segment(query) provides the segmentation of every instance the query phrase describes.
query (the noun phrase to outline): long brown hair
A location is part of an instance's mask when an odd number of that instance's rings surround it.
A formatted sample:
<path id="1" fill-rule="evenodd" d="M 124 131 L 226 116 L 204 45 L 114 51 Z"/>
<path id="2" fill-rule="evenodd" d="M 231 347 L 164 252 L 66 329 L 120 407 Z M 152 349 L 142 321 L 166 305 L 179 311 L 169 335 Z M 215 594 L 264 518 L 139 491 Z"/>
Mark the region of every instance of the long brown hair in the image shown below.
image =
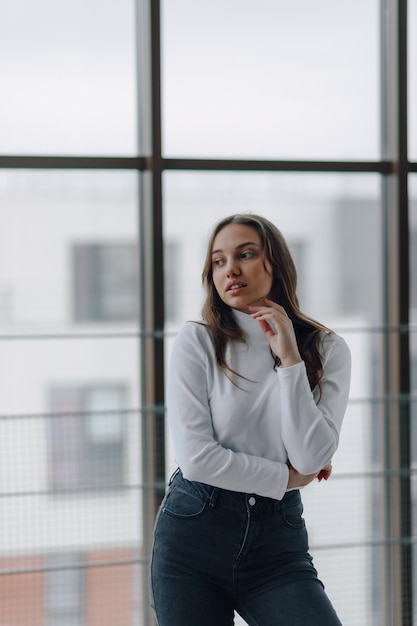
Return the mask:
<path id="1" fill-rule="evenodd" d="M 202 316 L 209 330 L 215 349 L 217 363 L 227 376 L 227 371 L 235 373 L 226 362 L 225 356 L 227 343 L 232 340 L 245 342 L 245 335 L 234 319 L 231 308 L 222 301 L 214 285 L 212 271 L 212 251 L 215 237 L 228 224 L 240 224 L 253 228 L 259 235 L 265 257 L 272 269 L 272 285 L 269 298 L 283 307 L 293 324 L 301 357 L 305 361 L 309 383 L 312 390 L 317 386 L 321 389 L 320 381 L 323 373 L 322 359 L 320 354 L 321 332 L 331 332 L 329 329 L 301 312 L 296 292 L 297 284 L 297 272 L 285 238 L 276 226 L 264 217 L 253 214 L 235 214 L 223 219 L 215 226 L 208 242 L 207 255 L 202 274 L 202 278 L 207 294 L 202 311 Z M 274 368 L 280 365 L 280 359 L 273 354 Z"/>

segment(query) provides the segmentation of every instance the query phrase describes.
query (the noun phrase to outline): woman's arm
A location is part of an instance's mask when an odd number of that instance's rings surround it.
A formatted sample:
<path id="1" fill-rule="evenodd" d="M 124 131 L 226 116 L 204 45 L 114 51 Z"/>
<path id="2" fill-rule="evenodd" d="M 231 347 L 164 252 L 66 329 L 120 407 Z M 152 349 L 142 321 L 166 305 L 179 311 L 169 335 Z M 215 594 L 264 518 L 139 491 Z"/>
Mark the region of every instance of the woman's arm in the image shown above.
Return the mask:
<path id="1" fill-rule="evenodd" d="M 293 325 L 284 308 L 278 304 L 265 298 L 263 306 L 249 307 L 253 318 L 258 320 L 263 331 L 268 339 L 271 349 L 281 360 L 281 367 L 277 368 L 277 374 L 280 386 L 282 422 L 282 437 L 287 450 L 291 466 L 303 475 L 309 475 L 320 471 L 331 459 L 337 448 L 341 427 L 347 404 L 350 384 L 351 360 L 349 348 L 340 336 L 330 333 L 325 336 L 323 342 L 323 375 L 321 381 L 322 391 L 320 400 L 316 403 L 308 381 L 306 369 L 299 352 Z"/>
<path id="2" fill-rule="evenodd" d="M 224 447 L 215 439 L 209 405 L 207 384 L 208 348 L 206 330 L 196 324 L 186 324 L 176 338 L 172 350 L 167 385 L 167 403 L 168 419 L 174 445 L 176 460 L 186 478 L 230 490 L 249 493 L 255 493 L 280 500 L 288 487 L 289 471 L 288 465 L 264 458 L 234 451 Z"/>
<path id="3" fill-rule="evenodd" d="M 318 473 L 332 458 L 338 446 L 339 436 L 347 404 L 350 384 L 351 358 L 349 348 L 343 339 L 335 334 L 327 334 L 324 339 L 323 345 L 324 351 L 322 386 L 322 392 L 317 404 L 309 385 L 304 362 L 285 368 L 278 368 L 277 373 L 280 386 L 282 418 L 282 435 L 292 466 L 302 474 Z"/>

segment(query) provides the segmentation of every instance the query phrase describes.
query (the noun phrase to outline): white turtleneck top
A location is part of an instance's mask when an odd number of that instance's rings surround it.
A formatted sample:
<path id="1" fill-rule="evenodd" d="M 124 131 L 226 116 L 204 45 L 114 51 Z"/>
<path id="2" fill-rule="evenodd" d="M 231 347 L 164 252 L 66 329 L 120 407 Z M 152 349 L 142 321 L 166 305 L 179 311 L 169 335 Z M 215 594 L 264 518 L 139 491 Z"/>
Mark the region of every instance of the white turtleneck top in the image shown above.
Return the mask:
<path id="1" fill-rule="evenodd" d="M 248 343 L 230 342 L 226 354 L 228 364 L 244 378 L 232 375 L 235 385 L 217 366 L 213 344 L 205 326 L 192 322 L 185 324 L 175 339 L 171 356 L 167 387 L 167 412 L 177 462 L 185 478 L 234 491 L 257 494 L 281 500 L 286 492 L 289 474 L 287 461 L 302 474 L 318 473 L 332 458 L 336 450 L 349 393 L 351 361 L 349 347 L 338 334 L 323 334 L 322 350 L 323 360 L 322 395 L 317 388 L 311 392 L 304 362 L 288 367 L 275 369 L 268 342 L 258 322 L 245 313 L 233 310 L 236 321 L 245 333 Z"/>

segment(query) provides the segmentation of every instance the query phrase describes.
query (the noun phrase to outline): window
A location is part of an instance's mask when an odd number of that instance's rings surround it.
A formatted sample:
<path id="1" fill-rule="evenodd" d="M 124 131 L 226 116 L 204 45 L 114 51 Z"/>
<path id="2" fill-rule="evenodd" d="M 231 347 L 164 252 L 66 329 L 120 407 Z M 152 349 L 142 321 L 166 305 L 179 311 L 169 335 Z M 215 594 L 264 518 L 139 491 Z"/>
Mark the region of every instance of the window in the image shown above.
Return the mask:
<path id="1" fill-rule="evenodd" d="M 174 321 L 178 322 L 181 314 L 181 308 L 178 295 L 177 270 L 178 266 L 181 261 L 181 249 L 180 242 L 169 240 L 165 242 L 164 253 L 164 258 L 165 262 L 164 266 L 165 304 L 165 317 L 167 322 Z"/>
<path id="2" fill-rule="evenodd" d="M 65 553 L 57 555 L 48 555 L 45 560 L 46 569 L 45 580 L 45 605 L 46 617 L 45 626 L 84 626 L 85 622 L 85 570 L 79 567 L 81 562 L 81 555 L 74 553 Z"/>
<path id="3" fill-rule="evenodd" d="M 95 488 L 110 488 L 120 486 L 124 480 L 126 459 L 125 430 L 124 414 L 120 411 L 125 404 L 126 389 L 122 386 L 106 385 L 52 388 L 50 392 L 51 416 L 48 421 L 48 447 L 50 488 L 56 493 L 72 490 Z"/>
<path id="4" fill-rule="evenodd" d="M 137 245 L 133 243 L 95 243 L 90 244 L 76 244 L 73 248 L 73 308 L 74 322 L 95 322 L 136 321 L 138 314 L 138 262 Z"/>
<path id="5" fill-rule="evenodd" d="M 0 494 L 2 501 L 0 623 L 83 625 L 82 607 L 100 606 L 111 624 L 146 626 L 153 622 L 146 589 L 153 520 L 174 460 L 164 421 L 164 378 L 173 336 L 183 321 L 199 315 L 203 296 L 200 279 L 207 235 L 216 219 L 232 212 L 252 211 L 267 215 L 282 228 L 297 261 L 302 309 L 345 335 L 355 355 L 353 392 L 333 478 L 324 490 L 305 494 L 312 550 L 345 626 L 407 626 L 416 621 L 417 569 L 416 531 L 417 517 L 417 282 L 417 71 L 417 0 L 286 1 L 216 0 L 140 0 L 72 2 L 17 0 L 2 12 L 0 44 L 2 97 L 0 101 Z M 135 569 L 141 589 L 137 621 L 128 597 L 113 602 L 114 576 L 120 576 L 120 590 L 128 589 L 123 567 Z M 100 543 L 94 595 L 84 566 Z M 322 508 L 328 509 L 329 495 L 336 502 L 344 494 L 343 507 L 323 521 Z M 409 282 L 403 250 L 409 245 Z M 129 546 L 125 555 L 113 550 L 114 544 Z M 48 553 L 46 590 L 42 562 Z M 406 458 L 412 441 L 412 463 Z"/>

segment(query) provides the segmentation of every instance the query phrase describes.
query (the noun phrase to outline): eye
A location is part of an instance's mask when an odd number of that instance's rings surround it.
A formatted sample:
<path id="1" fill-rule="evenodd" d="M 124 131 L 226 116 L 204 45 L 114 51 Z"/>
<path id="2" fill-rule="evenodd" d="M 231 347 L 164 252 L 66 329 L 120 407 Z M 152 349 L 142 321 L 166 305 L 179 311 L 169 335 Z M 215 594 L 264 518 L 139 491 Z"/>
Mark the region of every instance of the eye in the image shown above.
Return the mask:
<path id="1" fill-rule="evenodd" d="M 218 266 L 218 267 L 222 265 L 223 263 L 223 259 L 219 258 L 214 258 L 212 262 L 213 266 Z"/>
<path id="2" fill-rule="evenodd" d="M 240 255 L 242 259 L 249 259 L 253 257 L 254 255 L 255 254 L 251 251 L 245 251 L 240 254 L 242 255 Z"/>

